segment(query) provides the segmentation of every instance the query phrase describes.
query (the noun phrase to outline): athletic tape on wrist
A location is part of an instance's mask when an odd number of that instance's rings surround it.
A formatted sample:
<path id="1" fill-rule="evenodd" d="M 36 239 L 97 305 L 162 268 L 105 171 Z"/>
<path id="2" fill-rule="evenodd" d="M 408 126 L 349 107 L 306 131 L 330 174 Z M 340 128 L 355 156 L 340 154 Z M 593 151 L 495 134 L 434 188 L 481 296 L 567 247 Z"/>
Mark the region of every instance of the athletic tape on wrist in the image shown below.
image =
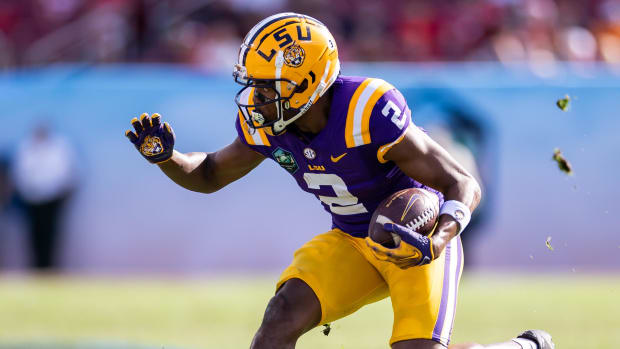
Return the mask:
<path id="1" fill-rule="evenodd" d="M 457 236 L 461 234 L 470 221 L 471 217 L 471 212 L 468 206 L 461 202 L 456 200 L 450 200 L 444 202 L 440 209 L 439 216 L 446 214 L 452 217 L 458 222 L 459 226 L 459 230 Z"/>

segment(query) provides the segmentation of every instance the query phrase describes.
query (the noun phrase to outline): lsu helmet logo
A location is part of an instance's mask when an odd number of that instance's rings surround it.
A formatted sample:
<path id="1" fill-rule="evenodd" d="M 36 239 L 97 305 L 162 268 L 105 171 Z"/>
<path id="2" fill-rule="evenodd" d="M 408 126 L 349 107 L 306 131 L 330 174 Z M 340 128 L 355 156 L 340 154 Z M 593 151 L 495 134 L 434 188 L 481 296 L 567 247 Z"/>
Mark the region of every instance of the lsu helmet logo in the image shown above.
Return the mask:
<path id="1" fill-rule="evenodd" d="M 294 42 L 293 44 L 289 46 L 285 49 L 283 53 L 284 63 L 288 66 L 296 68 L 302 65 L 304 61 L 305 56 L 305 52 L 303 48 Z"/>

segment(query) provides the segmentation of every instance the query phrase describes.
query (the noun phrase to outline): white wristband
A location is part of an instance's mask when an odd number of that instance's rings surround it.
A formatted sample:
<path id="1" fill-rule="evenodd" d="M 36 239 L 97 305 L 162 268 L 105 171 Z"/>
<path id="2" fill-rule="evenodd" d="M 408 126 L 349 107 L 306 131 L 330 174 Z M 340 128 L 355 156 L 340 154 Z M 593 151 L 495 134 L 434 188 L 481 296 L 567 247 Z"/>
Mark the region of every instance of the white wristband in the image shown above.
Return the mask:
<path id="1" fill-rule="evenodd" d="M 470 221 L 471 217 L 471 212 L 468 206 L 461 202 L 456 200 L 450 200 L 444 202 L 440 209 L 439 216 L 446 214 L 452 217 L 458 222 L 459 226 L 459 230 L 457 236 L 461 234 Z"/>

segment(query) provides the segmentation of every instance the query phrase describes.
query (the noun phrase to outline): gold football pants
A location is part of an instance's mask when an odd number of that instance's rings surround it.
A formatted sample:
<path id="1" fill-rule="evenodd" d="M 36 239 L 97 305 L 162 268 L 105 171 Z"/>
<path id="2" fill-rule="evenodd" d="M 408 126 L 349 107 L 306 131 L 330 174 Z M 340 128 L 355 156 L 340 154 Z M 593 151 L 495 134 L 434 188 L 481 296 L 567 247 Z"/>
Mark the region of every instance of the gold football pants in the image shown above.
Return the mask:
<path id="1" fill-rule="evenodd" d="M 284 282 L 292 278 L 299 278 L 310 286 L 319 299 L 322 313 L 320 324 L 328 323 L 351 314 L 363 306 L 390 296 L 394 313 L 394 321 L 390 345 L 396 342 L 411 339 L 431 339 L 448 346 L 455 314 L 458 287 L 463 265 L 463 253 L 460 238 L 454 238 L 439 257 L 427 265 L 402 269 L 389 262 L 376 259 L 362 238 L 355 238 L 336 228 L 312 239 L 295 252 L 292 263 L 282 274 L 277 284 L 278 290 Z"/>

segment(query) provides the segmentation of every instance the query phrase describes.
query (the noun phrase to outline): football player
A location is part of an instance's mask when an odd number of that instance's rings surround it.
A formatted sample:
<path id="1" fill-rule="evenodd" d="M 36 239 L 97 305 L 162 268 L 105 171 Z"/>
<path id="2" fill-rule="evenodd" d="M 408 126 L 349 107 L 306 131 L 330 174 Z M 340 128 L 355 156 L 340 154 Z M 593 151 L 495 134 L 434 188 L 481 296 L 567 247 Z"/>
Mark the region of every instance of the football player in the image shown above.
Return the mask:
<path id="1" fill-rule="evenodd" d="M 298 338 L 308 330 L 351 314 L 361 307 L 389 296 L 393 305 L 394 319 L 392 336 L 389 342 L 393 349 L 418 348 L 444 348 L 449 346 L 463 261 L 463 253 L 459 235 L 465 228 L 481 197 L 479 185 L 448 153 L 413 124 L 409 107 L 399 91 L 381 79 L 341 75 L 336 43 L 327 28 L 316 19 L 297 13 L 281 13 L 266 18 L 253 27 L 242 42 L 232 76 L 242 87 L 234 98 L 239 110 L 236 122 L 238 137 L 229 145 L 213 153 L 196 152 L 183 154 L 173 149 L 175 138 L 172 128 L 157 114 L 145 114 L 130 121 L 136 131 L 127 131 L 126 135 L 144 157 L 156 165 L 177 184 L 192 191 L 212 193 L 247 174 L 267 158 L 275 161 L 294 177 L 301 189 L 315 195 L 332 217 L 332 229 L 313 238 L 299 249 L 277 283 L 275 295 L 268 304 L 262 323 L 251 344 L 251 348 L 294 348 Z M 385 197 L 403 188 L 422 187 L 438 194 L 441 205 L 437 226 L 432 236 L 425 236 L 398 225 L 386 224 L 384 228 L 401 236 L 402 241 L 397 247 L 387 248 L 367 238 L 369 221 L 374 210 Z M 507 342 L 488 346 L 494 348 L 553 349 L 551 337 L 545 331 L 529 330 Z M 452 348 L 484 348 L 478 344 L 459 344 Z"/>

